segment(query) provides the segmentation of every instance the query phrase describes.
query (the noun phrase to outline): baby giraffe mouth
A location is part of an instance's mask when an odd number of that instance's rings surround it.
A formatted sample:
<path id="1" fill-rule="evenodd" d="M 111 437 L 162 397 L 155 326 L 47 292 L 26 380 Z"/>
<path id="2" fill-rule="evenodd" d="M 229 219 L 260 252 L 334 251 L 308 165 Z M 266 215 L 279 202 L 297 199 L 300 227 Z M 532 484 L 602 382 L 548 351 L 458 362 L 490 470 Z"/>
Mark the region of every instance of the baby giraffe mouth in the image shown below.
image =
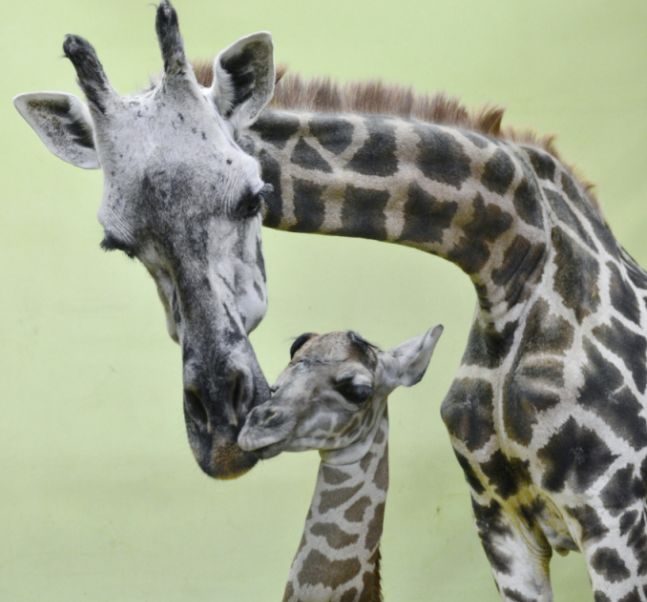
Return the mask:
<path id="1" fill-rule="evenodd" d="M 285 441 L 281 440 L 267 443 L 261 440 L 256 440 L 247 434 L 242 430 L 238 440 L 238 444 L 243 450 L 252 452 L 260 459 L 268 459 L 276 456 L 285 450 Z"/>
<path id="2" fill-rule="evenodd" d="M 289 432 L 283 433 L 273 429 L 269 432 L 266 428 L 255 426 L 251 426 L 248 421 L 243 427 L 238 436 L 238 446 L 245 451 L 254 452 L 257 457 L 261 459 L 268 459 L 273 457 L 285 450 L 287 443 Z"/>
<path id="3" fill-rule="evenodd" d="M 281 441 L 276 443 L 257 448 L 253 450 L 259 459 L 266 460 L 274 457 L 278 455 L 283 451 L 285 446 L 283 441 Z"/>

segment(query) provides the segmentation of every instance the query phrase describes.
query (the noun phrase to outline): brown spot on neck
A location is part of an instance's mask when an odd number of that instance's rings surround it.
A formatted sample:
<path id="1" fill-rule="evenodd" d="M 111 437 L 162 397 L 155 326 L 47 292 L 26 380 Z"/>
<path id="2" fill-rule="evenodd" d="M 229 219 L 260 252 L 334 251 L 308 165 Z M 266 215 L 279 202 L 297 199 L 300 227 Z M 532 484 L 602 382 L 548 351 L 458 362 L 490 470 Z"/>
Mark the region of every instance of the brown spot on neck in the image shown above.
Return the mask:
<path id="1" fill-rule="evenodd" d="M 363 487 L 363 483 L 360 483 L 355 486 L 342 488 L 338 488 L 328 491 L 323 492 L 320 497 L 319 512 L 323 514 L 330 510 L 338 507 L 348 501 Z"/>
<path id="2" fill-rule="evenodd" d="M 388 456 L 385 449 L 384 455 L 380 459 L 373 479 L 376 487 L 383 491 L 387 491 L 388 487 L 389 479 L 389 475 Z"/>
<path id="3" fill-rule="evenodd" d="M 350 522 L 363 522 L 364 514 L 367 508 L 371 505 L 371 499 L 367 496 L 363 496 L 356 501 L 346 510 L 344 514 L 344 518 Z"/>
<path id="4" fill-rule="evenodd" d="M 361 564 L 357 558 L 351 558 L 344 560 L 330 560 L 324 555 L 316 550 L 311 550 L 308 555 L 304 560 L 302 567 L 298 575 L 298 581 L 301 586 L 311 585 L 314 586 L 320 584 L 325 587 L 336 589 L 341 585 L 350 581 L 361 571 Z"/>
<path id="5" fill-rule="evenodd" d="M 357 602 L 382 602 L 381 578 L 380 569 L 381 554 L 378 546 L 371 558 L 371 562 L 373 565 L 373 571 L 367 571 L 363 576 L 363 589 Z"/>
<path id="6" fill-rule="evenodd" d="M 360 467 L 363 472 L 367 471 L 374 457 L 373 453 L 369 451 L 364 456 L 361 460 L 360 463 Z"/>
<path id="7" fill-rule="evenodd" d="M 358 593 L 357 589 L 354 587 L 344 593 L 340 599 L 340 602 L 356 602 Z"/>
<path id="8" fill-rule="evenodd" d="M 359 538 L 358 534 L 347 533 L 336 524 L 328 522 L 329 523 L 316 523 L 311 527 L 310 532 L 315 536 L 320 536 L 325 538 L 328 545 L 329 546 L 334 549 L 343 549 L 357 542 Z"/>
<path id="9" fill-rule="evenodd" d="M 338 485 L 346 481 L 350 478 L 350 475 L 339 469 L 325 464 L 322 467 L 322 472 L 323 480 L 327 483 L 333 485 Z"/>
<path id="10" fill-rule="evenodd" d="M 384 514 L 385 508 L 385 503 L 381 501 L 375 508 L 374 514 L 369 523 L 366 536 L 365 544 L 366 550 L 379 549 L 379 543 L 382 535 L 383 529 Z"/>

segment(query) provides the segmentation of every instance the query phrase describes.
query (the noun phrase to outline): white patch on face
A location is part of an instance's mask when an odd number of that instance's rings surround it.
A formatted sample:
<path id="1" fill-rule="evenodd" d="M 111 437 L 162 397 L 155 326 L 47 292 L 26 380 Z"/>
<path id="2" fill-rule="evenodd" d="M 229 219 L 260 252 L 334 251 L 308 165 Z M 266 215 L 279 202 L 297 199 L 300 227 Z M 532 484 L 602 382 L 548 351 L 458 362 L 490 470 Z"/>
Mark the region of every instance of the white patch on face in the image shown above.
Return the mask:
<path id="1" fill-rule="evenodd" d="M 253 283 L 251 281 L 243 283 L 243 294 L 238 297 L 238 308 L 242 318 L 245 330 L 248 333 L 255 329 L 264 317 L 267 310 L 267 298 L 261 299 L 254 288 Z M 262 284 L 262 277 L 260 281 Z"/>
<path id="2" fill-rule="evenodd" d="M 234 304 L 240 317 L 244 330 L 248 333 L 255 328 L 264 316 L 267 309 L 267 298 L 265 282 L 257 261 L 257 247 L 258 231 L 261 225 L 261 217 L 257 216 L 245 222 L 234 222 L 215 217 L 209 228 L 209 276 L 211 285 L 220 300 L 230 300 Z M 237 241 L 242 232 L 243 240 Z"/>
<path id="3" fill-rule="evenodd" d="M 173 309 L 173 305 L 176 294 L 174 284 L 166 271 L 159 271 L 155 279 L 160 294 L 163 294 L 166 300 L 164 304 L 165 309 L 168 335 L 175 341 L 179 342 L 181 336 L 182 322 L 176 322 Z"/>
<path id="4" fill-rule="evenodd" d="M 180 342 L 182 335 L 182 322 L 175 319 L 174 304 L 177 304 L 177 290 L 169 272 L 163 265 L 153 245 L 148 244 L 139 250 L 139 258 L 149 272 L 156 284 L 159 297 L 162 302 L 165 312 L 167 331 L 169 335 L 175 342 Z"/>

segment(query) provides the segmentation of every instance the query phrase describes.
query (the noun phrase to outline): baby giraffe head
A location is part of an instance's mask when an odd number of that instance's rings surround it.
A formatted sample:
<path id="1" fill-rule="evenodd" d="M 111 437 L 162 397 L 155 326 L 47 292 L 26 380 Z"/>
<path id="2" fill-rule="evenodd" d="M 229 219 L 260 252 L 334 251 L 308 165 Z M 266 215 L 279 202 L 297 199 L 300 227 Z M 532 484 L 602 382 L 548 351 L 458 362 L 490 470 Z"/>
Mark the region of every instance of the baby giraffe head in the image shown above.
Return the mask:
<path id="1" fill-rule="evenodd" d="M 419 382 L 426 370 L 443 327 L 439 325 L 420 336 L 415 337 L 388 351 L 382 351 L 352 331 L 336 332 L 320 335 L 309 333 L 297 338 L 290 349 L 291 361 L 278 378 L 268 401 L 256 407 L 249 414 L 237 440 L 243 450 L 256 451 L 261 457 L 269 458 L 283 451 L 319 450 L 325 462 L 343 465 L 361 459 L 371 445 L 386 408 L 386 401 L 390 392 L 400 385 L 411 386 Z"/>

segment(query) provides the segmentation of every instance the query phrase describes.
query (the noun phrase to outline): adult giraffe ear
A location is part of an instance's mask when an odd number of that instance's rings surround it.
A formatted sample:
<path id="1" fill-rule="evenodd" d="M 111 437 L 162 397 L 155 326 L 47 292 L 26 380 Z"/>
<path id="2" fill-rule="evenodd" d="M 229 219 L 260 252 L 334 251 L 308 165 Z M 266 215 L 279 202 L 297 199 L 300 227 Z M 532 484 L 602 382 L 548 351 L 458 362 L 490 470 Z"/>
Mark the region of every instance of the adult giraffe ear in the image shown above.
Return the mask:
<path id="1" fill-rule="evenodd" d="M 220 53 L 216 58 L 214 64 L 214 80 L 210 93 L 221 115 L 229 120 L 236 129 L 246 127 L 252 124 L 272 97 L 274 92 L 275 74 L 272 38 L 268 32 L 259 32 L 242 38 Z"/>
<path id="2" fill-rule="evenodd" d="M 379 353 L 378 360 L 379 370 L 377 376 L 379 386 L 384 387 L 390 391 L 401 385 L 412 386 L 419 382 L 425 374 L 437 342 L 443 331 L 443 325 L 437 325 L 422 335 L 411 339 L 387 351 Z"/>
<path id="3" fill-rule="evenodd" d="M 100 165 L 94 143 L 94 130 L 87 105 L 71 94 L 55 92 L 37 92 L 17 95 L 13 100 L 15 107 L 51 152 L 63 160 L 76 166 L 87 169 L 97 169 Z"/>

